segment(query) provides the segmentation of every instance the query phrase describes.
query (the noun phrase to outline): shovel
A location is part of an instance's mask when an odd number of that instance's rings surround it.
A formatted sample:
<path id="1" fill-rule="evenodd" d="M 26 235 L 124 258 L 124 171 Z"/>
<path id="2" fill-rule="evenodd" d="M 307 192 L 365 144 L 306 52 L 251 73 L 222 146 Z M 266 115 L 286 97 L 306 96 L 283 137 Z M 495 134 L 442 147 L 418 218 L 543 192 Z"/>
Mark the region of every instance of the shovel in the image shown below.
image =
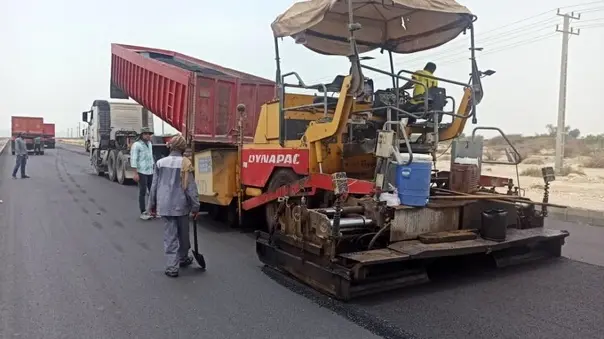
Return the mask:
<path id="1" fill-rule="evenodd" d="M 198 217 L 193 217 L 193 229 L 194 245 L 194 249 L 192 250 L 194 258 L 200 267 L 201 269 L 205 270 L 206 268 L 206 264 L 204 256 L 199 252 L 198 244 L 197 225 L 197 221 Z"/>

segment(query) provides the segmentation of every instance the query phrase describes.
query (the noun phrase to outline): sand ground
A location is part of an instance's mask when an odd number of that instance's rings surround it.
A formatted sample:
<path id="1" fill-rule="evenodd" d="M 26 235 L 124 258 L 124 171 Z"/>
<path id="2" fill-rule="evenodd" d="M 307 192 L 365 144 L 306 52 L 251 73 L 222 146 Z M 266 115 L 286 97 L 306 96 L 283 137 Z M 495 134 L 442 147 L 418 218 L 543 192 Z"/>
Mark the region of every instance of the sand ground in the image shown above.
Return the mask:
<path id="1" fill-rule="evenodd" d="M 557 176 L 555 181 L 550 184 L 550 191 L 549 202 L 574 207 L 598 210 L 604 210 L 604 169 L 593 169 L 581 167 L 581 158 L 574 158 L 572 159 L 565 159 L 565 165 L 570 165 L 582 174 L 572 173 L 566 176 Z M 484 165 L 482 169 L 482 175 L 489 175 L 513 178 L 515 184 L 520 183 L 520 187 L 524 190 L 524 195 L 532 200 L 541 201 L 543 196 L 543 190 L 544 182 L 541 177 L 533 177 L 520 175 L 518 182 L 516 170 L 516 166 L 510 165 Z M 532 168 L 538 168 L 554 165 L 554 157 L 547 155 L 539 155 L 535 156 L 531 156 L 531 159 L 541 159 L 543 164 L 532 165 L 522 163 L 518 165 L 518 173 L 522 173 L 525 169 Z M 450 166 L 450 159 L 446 154 L 437 164 L 438 170 L 447 170 Z M 503 157 L 498 161 L 507 161 Z"/>

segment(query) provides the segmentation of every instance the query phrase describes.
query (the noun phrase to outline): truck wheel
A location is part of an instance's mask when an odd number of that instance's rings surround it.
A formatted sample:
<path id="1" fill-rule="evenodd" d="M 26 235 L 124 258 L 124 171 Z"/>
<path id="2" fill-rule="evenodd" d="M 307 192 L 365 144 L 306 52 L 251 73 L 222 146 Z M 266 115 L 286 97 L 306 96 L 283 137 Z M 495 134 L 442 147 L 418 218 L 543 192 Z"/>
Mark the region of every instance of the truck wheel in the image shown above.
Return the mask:
<path id="1" fill-rule="evenodd" d="M 221 206 L 213 204 L 209 204 L 208 209 L 208 215 L 212 220 L 219 221 L 221 220 Z"/>
<path id="2" fill-rule="evenodd" d="M 85 143 L 85 150 L 86 152 L 90 152 L 90 144 L 87 140 Z"/>
<path id="3" fill-rule="evenodd" d="M 93 151 L 92 161 L 92 165 L 95 171 L 98 176 L 102 176 L 105 174 L 104 171 L 99 168 L 98 165 L 100 158 L 99 151 L 97 150 L 95 151 Z"/>
<path id="4" fill-rule="evenodd" d="M 225 218 L 225 222 L 229 228 L 237 228 L 239 225 L 239 221 L 237 208 L 237 204 L 236 200 L 233 200 L 229 206 L 222 207 L 224 208 Z"/>
<path id="5" fill-rule="evenodd" d="M 121 151 L 116 154 L 116 165 L 115 167 L 117 180 L 119 184 L 124 185 L 126 184 L 125 169 L 125 157 L 124 155 Z"/>
<path id="6" fill-rule="evenodd" d="M 279 169 L 274 172 L 267 187 L 267 192 L 271 192 L 277 189 L 282 186 L 290 184 L 300 179 L 291 169 Z M 273 222 L 274 217 L 278 210 L 279 203 L 276 201 L 272 201 L 266 205 L 265 210 L 265 216 L 266 227 L 269 233 L 274 225 Z"/>
<path id="7" fill-rule="evenodd" d="M 110 181 L 114 182 L 117 180 L 116 161 L 116 153 L 113 149 L 108 155 L 107 166 L 108 177 Z"/>

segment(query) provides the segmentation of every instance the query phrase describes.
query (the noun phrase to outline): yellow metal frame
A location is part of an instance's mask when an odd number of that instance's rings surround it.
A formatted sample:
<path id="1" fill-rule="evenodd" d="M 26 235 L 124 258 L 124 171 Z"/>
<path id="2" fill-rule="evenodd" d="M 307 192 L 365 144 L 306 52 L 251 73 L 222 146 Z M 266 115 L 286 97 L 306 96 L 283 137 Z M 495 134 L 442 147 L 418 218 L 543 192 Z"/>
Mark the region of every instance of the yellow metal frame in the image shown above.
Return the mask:
<path id="1" fill-rule="evenodd" d="M 335 110 L 325 116 L 323 112 L 317 111 L 287 111 L 284 119 L 308 120 L 310 123 L 303 137 L 298 140 L 285 140 L 284 147 L 279 145 L 279 101 L 270 102 L 262 106 L 253 143 L 244 145 L 244 149 L 305 149 L 309 151 L 309 173 L 331 173 L 348 169 L 352 172 L 356 172 L 362 175 L 365 171 L 357 169 L 364 167 L 372 173 L 375 160 L 371 154 L 358 156 L 342 159 L 343 147 L 342 135 L 346 132 L 347 123 L 353 110 L 360 111 L 364 108 L 369 109 L 369 105 L 356 104 L 353 95 L 349 93 L 352 76 L 346 76 L 343 81 Z M 283 106 L 287 108 L 312 104 L 314 96 L 299 94 L 285 94 Z M 317 121 L 324 118 L 328 120 L 325 122 Z"/>
<path id="2" fill-rule="evenodd" d="M 377 160 L 373 154 L 364 154 L 343 158 L 343 134 L 347 132 L 348 121 L 353 111 L 358 112 L 370 109 L 369 105 L 356 103 L 349 91 L 352 76 L 347 76 L 344 80 L 335 109 L 326 115 L 322 110 L 285 111 L 285 119 L 305 120 L 310 122 L 303 136 L 296 140 L 285 140 L 283 148 L 279 143 L 279 102 L 275 101 L 264 104 L 261 109 L 253 143 L 241 145 L 243 149 L 302 149 L 309 151 L 309 173 L 331 173 L 343 171 L 358 179 L 372 180 Z M 216 205 L 228 206 L 237 195 L 257 196 L 263 193 L 260 188 L 240 187 L 240 148 L 236 149 L 210 149 L 194 154 L 196 176 L 200 201 Z M 471 89 L 465 90 L 457 112 L 459 116 L 454 118 L 450 126 L 439 131 L 439 140 L 444 141 L 457 137 L 463 130 L 471 110 Z M 283 106 L 287 108 L 312 104 L 315 95 L 285 94 Z M 203 157 L 211 157 L 212 169 L 210 173 L 200 173 L 198 160 Z M 426 129 L 407 127 L 407 133 L 425 133 Z M 384 120 L 375 116 L 372 120 L 382 121 Z"/>

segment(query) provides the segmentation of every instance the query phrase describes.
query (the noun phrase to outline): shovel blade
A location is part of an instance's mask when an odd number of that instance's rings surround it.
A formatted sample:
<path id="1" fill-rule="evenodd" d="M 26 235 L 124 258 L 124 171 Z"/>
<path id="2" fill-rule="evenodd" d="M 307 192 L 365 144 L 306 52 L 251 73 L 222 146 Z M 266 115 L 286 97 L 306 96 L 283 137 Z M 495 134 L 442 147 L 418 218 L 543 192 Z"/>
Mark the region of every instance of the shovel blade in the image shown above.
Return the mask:
<path id="1" fill-rule="evenodd" d="M 194 258 L 200 267 L 201 268 L 205 270 L 206 268 L 206 264 L 204 256 L 200 253 L 196 251 L 192 251 L 193 253 Z"/>

